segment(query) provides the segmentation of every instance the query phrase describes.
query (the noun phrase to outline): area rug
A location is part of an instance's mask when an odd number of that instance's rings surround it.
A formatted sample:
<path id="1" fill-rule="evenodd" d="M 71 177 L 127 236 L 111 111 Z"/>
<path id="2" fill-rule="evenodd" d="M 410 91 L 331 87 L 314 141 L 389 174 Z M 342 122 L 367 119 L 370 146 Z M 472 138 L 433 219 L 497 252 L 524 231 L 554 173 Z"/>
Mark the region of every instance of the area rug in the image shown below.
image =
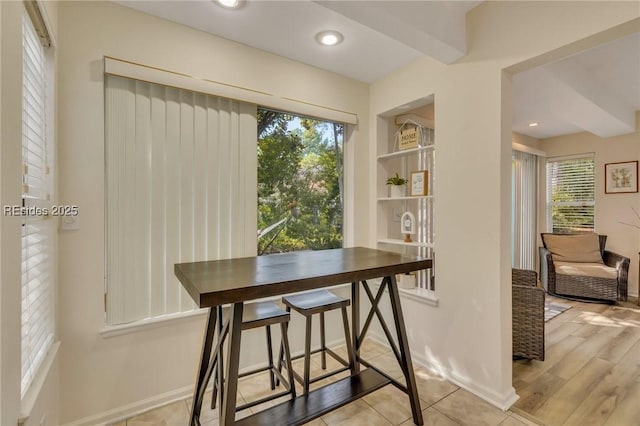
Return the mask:
<path id="1" fill-rule="evenodd" d="M 555 302 L 545 301 L 545 322 L 546 322 L 557 316 L 563 312 L 571 308 L 571 306 Z"/>

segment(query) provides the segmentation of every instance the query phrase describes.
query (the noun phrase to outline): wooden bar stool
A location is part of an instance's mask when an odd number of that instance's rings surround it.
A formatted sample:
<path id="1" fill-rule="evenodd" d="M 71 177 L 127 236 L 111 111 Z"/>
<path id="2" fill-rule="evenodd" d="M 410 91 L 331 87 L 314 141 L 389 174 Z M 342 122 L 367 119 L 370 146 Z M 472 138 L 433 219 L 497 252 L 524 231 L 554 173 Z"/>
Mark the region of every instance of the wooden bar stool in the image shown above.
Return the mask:
<path id="1" fill-rule="evenodd" d="M 276 303 L 268 301 L 245 304 L 243 310 L 241 331 L 262 327 L 266 328 L 268 366 L 239 374 L 238 378 L 244 377 L 262 372 L 269 371 L 271 391 L 282 381 L 285 387 L 284 391 L 258 399 L 236 407 L 236 411 L 240 411 L 289 394 L 293 400 L 296 396 L 288 337 L 288 324 L 290 317 L 290 312 L 283 309 Z M 281 370 L 274 366 L 271 331 L 271 325 L 280 324 L 281 328 L 281 354 L 284 349 L 284 361 L 288 370 L 287 378 L 283 377 Z M 224 382 L 222 374 L 223 369 L 220 355 L 222 351 L 222 343 L 218 353 L 213 354 L 212 369 L 217 371 L 216 378 L 213 385 L 211 408 L 215 408 L 218 390 L 221 389 L 221 393 L 225 389 L 219 385 Z M 223 321 L 219 321 L 221 340 L 223 342 L 228 332 L 227 328 L 222 326 Z M 218 314 L 222 317 L 228 317 L 229 308 L 225 307 Z"/>
<path id="2" fill-rule="evenodd" d="M 305 348 L 304 354 L 291 358 L 296 360 L 304 356 L 304 372 L 302 377 L 294 371 L 292 376 L 302 384 L 305 395 L 309 392 L 310 384 L 350 369 L 354 375 L 355 361 L 353 348 L 350 336 L 347 309 L 351 300 L 337 296 L 326 290 L 319 290 L 300 294 L 283 297 L 282 301 L 285 305 L 288 313 L 292 309 L 306 317 Z M 326 346 L 325 327 L 325 312 L 340 308 L 341 310 L 347 350 L 349 360 L 346 361 Z M 330 355 L 344 366 L 344 367 L 314 378 L 310 378 L 310 355 L 321 352 L 321 368 L 326 371 L 326 354 Z M 311 337 L 312 317 L 315 313 L 320 315 L 320 348 L 311 351 Z M 283 346 L 281 346 L 278 364 L 278 368 L 281 372 L 284 361 Z"/>

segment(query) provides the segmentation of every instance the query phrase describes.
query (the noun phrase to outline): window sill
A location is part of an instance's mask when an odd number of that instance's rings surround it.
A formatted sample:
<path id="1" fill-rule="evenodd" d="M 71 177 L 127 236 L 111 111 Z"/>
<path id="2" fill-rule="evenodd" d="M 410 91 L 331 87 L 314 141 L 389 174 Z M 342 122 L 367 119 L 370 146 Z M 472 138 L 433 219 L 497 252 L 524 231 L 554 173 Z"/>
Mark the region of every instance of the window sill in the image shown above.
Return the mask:
<path id="1" fill-rule="evenodd" d="M 103 338 L 109 338 L 140 331 L 144 329 L 150 329 L 162 326 L 169 322 L 176 322 L 183 321 L 202 316 L 208 313 L 208 309 L 203 308 L 190 311 L 164 315 L 147 319 L 140 320 L 125 324 L 115 325 L 114 326 L 106 325 L 99 332 Z"/>
<path id="2" fill-rule="evenodd" d="M 414 300 L 429 306 L 437 307 L 439 303 L 439 299 L 437 298 L 434 291 L 428 290 L 421 288 L 416 288 L 410 289 L 398 288 L 400 296 L 409 299 Z"/>
<path id="3" fill-rule="evenodd" d="M 27 391 L 21 400 L 20 411 L 20 416 L 18 420 L 18 425 L 22 425 L 27 422 L 35 404 L 38 398 L 55 360 L 60 346 L 60 341 L 56 341 L 51 346 L 30 386 L 28 387 Z"/>
<path id="4" fill-rule="evenodd" d="M 408 288 L 404 288 L 398 287 L 399 295 L 400 293 L 401 298 L 409 299 L 421 303 L 425 305 L 436 307 L 439 305 L 439 300 L 436 296 L 435 291 L 428 290 L 421 288 L 416 287 L 407 289 Z M 370 283 L 378 288 L 379 288 L 381 281 L 380 279 L 379 281 Z"/>
<path id="5" fill-rule="evenodd" d="M 166 323 L 188 320 L 192 318 L 206 315 L 208 311 L 207 307 L 191 311 L 165 315 L 147 319 L 135 321 L 130 323 L 112 326 L 106 325 L 99 331 L 100 337 L 107 338 L 114 337 L 166 325 Z M 255 301 L 265 301 L 270 300 L 279 301 L 281 296 L 265 298 Z M 333 288 L 342 288 L 351 285 L 347 283 L 330 287 Z M 294 293 L 305 293 L 304 292 L 291 292 Z"/>

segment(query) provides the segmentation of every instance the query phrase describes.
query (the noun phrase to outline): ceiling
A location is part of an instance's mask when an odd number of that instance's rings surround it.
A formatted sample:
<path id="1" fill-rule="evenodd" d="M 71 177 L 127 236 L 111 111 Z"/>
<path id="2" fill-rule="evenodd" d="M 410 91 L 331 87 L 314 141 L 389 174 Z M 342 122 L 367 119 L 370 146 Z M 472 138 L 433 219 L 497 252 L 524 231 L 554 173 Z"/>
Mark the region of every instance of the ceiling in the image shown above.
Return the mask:
<path id="1" fill-rule="evenodd" d="M 299 0 L 295 1 L 245 0 L 240 8 L 231 10 L 207 0 L 203 1 L 116 1 L 131 8 L 361 81 L 371 83 L 425 55 L 448 65 L 466 55 L 465 14 L 482 1 L 345 1 Z M 635 112 L 640 109 L 640 34 L 635 34 L 553 63 L 515 75 L 513 79 L 514 99 L 513 130 L 538 139 L 588 130 L 603 138 L 635 131 Z M 314 40 L 317 33 L 328 29 L 340 31 L 344 36 L 344 42 L 334 47 L 321 46 Z M 530 122 L 540 122 L 538 127 L 529 127 Z"/>
<path id="2" fill-rule="evenodd" d="M 513 130 L 539 139 L 584 131 L 588 131 L 604 138 L 635 132 L 635 112 L 640 110 L 640 33 L 636 33 L 593 48 L 555 62 L 514 75 L 513 80 L 514 108 Z M 528 127 L 531 122 L 540 122 L 538 127 Z"/>

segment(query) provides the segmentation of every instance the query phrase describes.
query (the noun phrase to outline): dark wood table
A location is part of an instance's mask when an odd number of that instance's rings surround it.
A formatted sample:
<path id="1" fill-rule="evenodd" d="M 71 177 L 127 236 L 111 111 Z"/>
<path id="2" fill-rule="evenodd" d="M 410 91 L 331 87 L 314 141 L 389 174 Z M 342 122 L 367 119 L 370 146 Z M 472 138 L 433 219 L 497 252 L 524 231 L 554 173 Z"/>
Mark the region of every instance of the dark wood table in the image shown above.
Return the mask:
<path id="1" fill-rule="evenodd" d="M 415 424 L 422 425 L 423 421 L 395 275 L 433 267 L 431 260 L 366 248 L 352 248 L 277 254 L 266 256 L 177 264 L 174 269 L 177 277 L 199 307 L 210 308 L 203 343 L 190 417 L 190 425 L 200 425 L 199 416 L 212 364 L 212 353 L 223 357 L 220 341 L 215 341 L 217 318 L 221 329 L 220 309 L 223 304 L 231 304 L 229 319 L 225 325 L 228 335 L 227 351 L 224 364 L 224 385 L 220 393 L 220 425 L 298 425 L 310 421 L 388 384 L 394 385 L 408 395 Z M 352 302 L 352 336 L 355 355 L 354 374 L 348 377 L 235 422 L 242 315 L 244 302 L 262 298 L 327 287 L 351 282 Z M 378 318 L 385 334 L 404 374 L 406 385 L 399 382 L 360 357 L 360 348 L 374 315 Z M 395 339 L 379 309 L 379 305 L 386 288 L 391 304 L 395 329 Z M 372 305 L 363 326 L 360 326 L 360 286 Z M 375 296 L 366 280 L 384 278 Z"/>

